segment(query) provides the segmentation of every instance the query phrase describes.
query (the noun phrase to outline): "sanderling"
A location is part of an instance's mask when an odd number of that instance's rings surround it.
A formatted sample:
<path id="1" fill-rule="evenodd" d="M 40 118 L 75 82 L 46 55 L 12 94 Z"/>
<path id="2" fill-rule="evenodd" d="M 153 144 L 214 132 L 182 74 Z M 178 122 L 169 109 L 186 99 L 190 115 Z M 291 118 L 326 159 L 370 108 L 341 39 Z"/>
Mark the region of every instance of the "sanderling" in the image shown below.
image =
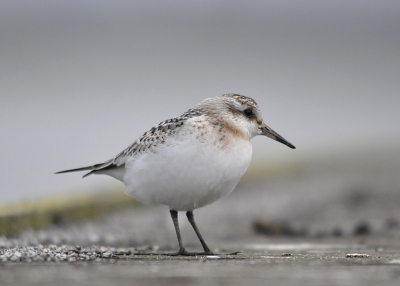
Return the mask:
<path id="1" fill-rule="evenodd" d="M 179 116 L 162 122 L 148 131 L 115 157 L 105 162 L 91 166 L 57 172 L 61 173 L 90 170 L 83 177 L 93 174 L 105 174 L 113 177 L 125 183 L 125 193 L 143 203 L 150 205 L 165 205 L 169 207 L 179 244 L 179 252 L 170 255 L 196 255 L 201 253 L 188 252 L 183 246 L 178 223 L 178 211 L 185 211 L 188 219 L 203 246 L 204 254 L 212 255 L 213 253 L 205 242 L 196 225 L 193 215 L 193 210 L 209 204 L 231 193 L 248 167 L 252 157 L 252 146 L 250 139 L 257 135 L 265 135 L 295 150 L 294 146 L 264 123 L 257 103 L 251 98 L 236 94 L 225 94 L 206 99 L 196 106 Z"/>

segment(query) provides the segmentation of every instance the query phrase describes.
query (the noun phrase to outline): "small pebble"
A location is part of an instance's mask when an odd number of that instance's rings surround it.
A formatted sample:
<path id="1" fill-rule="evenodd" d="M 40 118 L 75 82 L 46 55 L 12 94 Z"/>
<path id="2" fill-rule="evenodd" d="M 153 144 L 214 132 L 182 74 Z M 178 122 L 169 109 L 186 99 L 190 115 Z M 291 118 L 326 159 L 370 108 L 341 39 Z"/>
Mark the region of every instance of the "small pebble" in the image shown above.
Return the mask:
<path id="1" fill-rule="evenodd" d="M 366 254 L 353 253 L 351 254 L 346 254 L 346 258 L 370 258 L 370 255 Z"/>
<path id="2" fill-rule="evenodd" d="M 22 256 L 22 253 L 18 251 L 17 250 L 14 254 L 14 256 L 18 257 L 18 258 Z"/>
<path id="3" fill-rule="evenodd" d="M 222 257 L 214 255 L 209 255 L 211 256 L 206 256 L 207 259 L 219 259 Z"/>
<path id="4" fill-rule="evenodd" d="M 112 255 L 113 254 L 109 252 L 105 252 L 101 255 L 105 258 L 110 258 Z"/>
<path id="5" fill-rule="evenodd" d="M 9 258 L 9 260 L 15 262 L 16 261 L 20 261 L 20 258 L 16 256 L 13 256 Z"/>

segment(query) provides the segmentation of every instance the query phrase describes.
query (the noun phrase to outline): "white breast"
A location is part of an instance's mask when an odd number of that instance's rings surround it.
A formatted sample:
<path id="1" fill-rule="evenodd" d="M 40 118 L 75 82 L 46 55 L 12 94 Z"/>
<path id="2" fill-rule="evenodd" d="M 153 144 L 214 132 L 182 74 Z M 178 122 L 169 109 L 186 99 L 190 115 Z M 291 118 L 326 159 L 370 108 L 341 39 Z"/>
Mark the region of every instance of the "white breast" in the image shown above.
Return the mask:
<path id="1" fill-rule="evenodd" d="M 247 169 L 252 157 L 252 147 L 249 140 L 241 139 L 237 140 L 226 148 L 222 149 L 210 141 L 202 142 L 196 139 L 195 134 L 188 134 L 179 138 L 171 138 L 152 152 L 145 153 L 137 157 L 129 158 L 125 166 L 125 174 L 123 179 L 125 184 L 125 193 L 146 204 L 153 205 L 166 205 L 171 209 L 179 211 L 189 211 L 211 203 L 231 192 Z"/>

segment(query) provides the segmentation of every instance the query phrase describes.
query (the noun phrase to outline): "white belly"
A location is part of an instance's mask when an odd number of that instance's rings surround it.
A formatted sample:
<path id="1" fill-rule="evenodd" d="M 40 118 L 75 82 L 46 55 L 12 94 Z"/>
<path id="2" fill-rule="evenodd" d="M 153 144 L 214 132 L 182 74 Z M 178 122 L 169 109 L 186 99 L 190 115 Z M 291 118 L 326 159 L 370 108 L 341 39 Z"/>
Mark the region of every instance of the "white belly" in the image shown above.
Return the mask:
<path id="1" fill-rule="evenodd" d="M 126 194 L 148 205 L 166 205 L 171 209 L 179 211 L 189 211 L 207 205 L 232 192 L 242 176 L 246 171 L 251 160 L 252 152 L 252 144 L 247 140 L 241 140 L 223 151 L 212 144 L 200 143 L 194 140 L 188 140 L 183 142 L 174 142 L 160 146 L 155 154 L 151 152 L 128 160 L 125 166 L 124 184 Z"/>

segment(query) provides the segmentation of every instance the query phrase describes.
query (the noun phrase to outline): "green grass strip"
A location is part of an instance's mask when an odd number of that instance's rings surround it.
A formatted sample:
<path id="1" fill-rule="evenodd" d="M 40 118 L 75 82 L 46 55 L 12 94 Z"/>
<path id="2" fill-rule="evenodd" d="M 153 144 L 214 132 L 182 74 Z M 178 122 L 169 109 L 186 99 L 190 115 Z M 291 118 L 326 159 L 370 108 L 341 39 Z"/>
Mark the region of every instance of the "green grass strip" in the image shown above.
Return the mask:
<path id="1" fill-rule="evenodd" d="M 62 225 L 78 221 L 94 219 L 99 217 L 107 213 L 129 207 L 141 205 L 140 203 L 127 196 L 121 191 L 114 191 L 110 192 L 69 198 L 64 197 L 44 199 L 40 201 L 23 203 L 11 205 L 0 206 L 0 235 L 8 237 L 15 237 L 23 231 L 30 229 L 35 230 L 43 229 L 53 225 Z"/>

